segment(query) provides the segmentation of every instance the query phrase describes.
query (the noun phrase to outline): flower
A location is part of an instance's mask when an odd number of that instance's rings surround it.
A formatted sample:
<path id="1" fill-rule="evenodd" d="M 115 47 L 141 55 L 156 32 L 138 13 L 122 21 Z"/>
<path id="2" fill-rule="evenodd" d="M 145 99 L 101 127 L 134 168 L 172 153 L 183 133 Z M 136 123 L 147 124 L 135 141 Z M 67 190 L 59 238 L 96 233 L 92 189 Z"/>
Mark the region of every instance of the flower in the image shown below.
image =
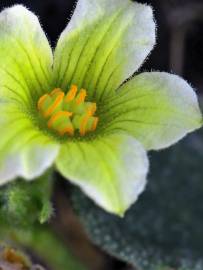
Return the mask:
<path id="1" fill-rule="evenodd" d="M 147 150 L 157 150 L 167 147 L 176 142 L 190 132 L 201 127 L 203 122 L 196 95 L 190 85 L 178 76 L 159 72 L 142 73 L 133 77 L 125 82 L 141 65 L 155 44 L 155 26 L 151 7 L 128 0 L 79 0 L 70 22 L 59 38 L 54 55 L 36 16 L 21 5 L 16 5 L 1 12 L 0 17 L 0 120 L 1 133 L 0 148 L 0 180 L 3 184 L 17 177 L 32 179 L 37 177 L 53 164 L 62 175 L 77 185 L 98 204 L 108 211 L 122 216 L 127 209 L 144 189 L 148 170 Z"/>

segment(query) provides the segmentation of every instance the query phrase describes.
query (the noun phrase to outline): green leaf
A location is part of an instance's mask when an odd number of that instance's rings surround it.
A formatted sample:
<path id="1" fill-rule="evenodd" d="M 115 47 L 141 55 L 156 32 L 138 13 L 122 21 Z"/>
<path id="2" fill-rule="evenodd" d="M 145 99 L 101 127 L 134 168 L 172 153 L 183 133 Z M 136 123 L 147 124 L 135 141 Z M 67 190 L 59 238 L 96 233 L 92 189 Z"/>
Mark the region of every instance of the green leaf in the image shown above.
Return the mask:
<path id="1" fill-rule="evenodd" d="M 80 186 L 84 192 L 94 200 L 98 204 L 108 211 L 122 216 L 126 210 L 137 198 L 144 188 L 146 183 L 146 176 L 148 169 L 148 161 L 145 150 L 142 147 L 136 140 L 123 134 L 116 134 L 105 137 L 101 137 L 91 141 L 69 142 L 62 146 L 60 154 L 56 161 L 57 168 L 65 178 L 69 178 L 73 183 Z"/>
<path id="2" fill-rule="evenodd" d="M 50 201 L 51 200 L 47 200 L 46 196 L 44 200 L 42 200 L 42 208 L 39 214 L 39 222 L 42 224 L 46 222 L 50 219 L 53 214 L 54 210 L 53 211 L 53 207 Z"/>
<path id="3" fill-rule="evenodd" d="M 25 227 L 30 226 L 37 223 L 43 223 L 49 220 L 53 213 L 53 210 L 51 201 L 52 187 L 53 181 L 51 171 L 48 171 L 46 174 L 37 179 L 33 182 L 29 183 L 20 179 L 17 180 L 4 186 L 0 190 L 0 219 L 2 224 L 9 225 L 13 227 Z"/>
<path id="4" fill-rule="evenodd" d="M 186 135 L 189 132 L 191 132 L 201 127 L 203 123 L 203 120 L 201 112 L 199 108 L 197 97 L 190 85 L 178 76 L 162 72 L 152 72 L 150 73 L 143 73 L 135 77 L 120 88 L 117 94 L 105 100 L 100 112 L 101 120 L 104 124 L 103 128 L 106 134 L 118 131 L 124 131 L 133 136 L 143 144 L 146 149 L 159 149 L 167 147 L 176 142 Z"/>
<path id="5" fill-rule="evenodd" d="M 194 270 L 203 269 L 203 262 L 202 258 L 203 250 L 203 236 L 202 232 L 203 216 L 203 187 L 202 182 L 203 168 L 202 164 L 203 156 L 203 131 L 201 130 L 187 137 L 187 138 L 170 149 L 150 154 L 151 158 L 151 169 L 149 177 L 149 182 L 146 190 L 136 204 L 134 204 L 123 219 L 112 216 L 96 206 L 81 192 L 76 188 L 72 195 L 72 199 L 74 207 L 78 214 L 82 223 L 93 242 L 112 255 L 133 265 L 136 269 L 151 270 L 169 269 L 190 270 Z"/>
<path id="6" fill-rule="evenodd" d="M 21 5 L 16 5 L 12 7 L 4 9 L 0 14 L 0 99 L 5 99 L 11 103 L 17 103 L 19 107 L 23 107 L 29 110 L 33 103 L 37 102 L 38 98 L 45 92 L 51 90 L 51 68 L 53 61 L 52 51 L 45 35 L 40 25 L 37 17 L 31 12 Z"/>
<path id="7" fill-rule="evenodd" d="M 94 98 L 98 101 L 111 92 L 114 92 L 118 86 L 135 72 L 143 62 L 153 47 L 155 42 L 155 25 L 153 19 L 152 11 L 150 7 L 127 0 L 79 0 L 74 13 L 70 22 L 60 37 L 56 48 L 55 55 L 54 68 L 57 86 L 67 89 L 72 84 L 76 84 L 80 87 L 87 89 L 89 98 Z"/>

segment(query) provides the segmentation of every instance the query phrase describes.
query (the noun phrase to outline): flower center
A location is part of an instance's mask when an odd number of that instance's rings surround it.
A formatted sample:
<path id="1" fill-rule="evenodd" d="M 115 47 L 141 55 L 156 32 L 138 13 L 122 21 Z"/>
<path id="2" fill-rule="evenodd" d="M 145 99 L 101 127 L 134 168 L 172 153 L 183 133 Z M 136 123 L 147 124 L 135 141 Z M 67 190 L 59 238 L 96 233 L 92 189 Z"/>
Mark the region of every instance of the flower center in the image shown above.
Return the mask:
<path id="1" fill-rule="evenodd" d="M 57 133 L 62 136 L 64 135 L 73 136 L 77 130 L 81 136 L 85 136 L 87 133 L 95 131 L 97 127 L 99 118 L 94 116 L 97 109 L 96 103 L 86 102 L 85 100 L 87 93 L 85 89 L 81 89 L 78 93 L 78 88 L 76 85 L 72 85 L 70 89 L 65 96 L 64 92 L 59 88 L 54 89 L 49 95 L 48 93 L 42 96 L 38 101 L 37 107 L 40 113 L 47 121 L 47 127 L 57 132 Z"/>

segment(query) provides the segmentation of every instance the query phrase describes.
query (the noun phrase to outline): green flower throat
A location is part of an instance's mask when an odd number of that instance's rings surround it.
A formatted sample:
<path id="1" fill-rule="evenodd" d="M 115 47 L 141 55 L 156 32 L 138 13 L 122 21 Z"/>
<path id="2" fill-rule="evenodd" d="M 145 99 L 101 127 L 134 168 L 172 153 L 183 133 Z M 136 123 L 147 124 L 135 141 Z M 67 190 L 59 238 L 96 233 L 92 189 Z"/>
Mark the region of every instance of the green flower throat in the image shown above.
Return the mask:
<path id="1" fill-rule="evenodd" d="M 70 89 L 65 96 L 64 92 L 59 88 L 54 89 L 49 95 L 48 93 L 44 95 L 39 99 L 37 104 L 38 110 L 43 118 L 47 121 L 47 125 L 49 129 L 53 130 L 61 136 L 73 136 L 77 130 L 81 136 L 85 136 L 87 133 L 92 132 L 96 130 L 98 124 L 99 118 L 94 115 L 97 109 L 96 103 L 86 102 L 85 100 L 87 93 L 85 89 L 81 89 L 78 93 L 78 88 L 76 85 L 72 85 Z"/>

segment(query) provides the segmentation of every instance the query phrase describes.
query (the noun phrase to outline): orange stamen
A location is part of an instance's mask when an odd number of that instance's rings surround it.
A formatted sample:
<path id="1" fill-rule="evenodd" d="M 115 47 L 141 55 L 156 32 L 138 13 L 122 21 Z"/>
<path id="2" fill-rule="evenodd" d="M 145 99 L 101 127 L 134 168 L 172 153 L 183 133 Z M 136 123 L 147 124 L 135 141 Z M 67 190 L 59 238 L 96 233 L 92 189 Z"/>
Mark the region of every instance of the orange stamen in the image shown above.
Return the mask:
<path id="1" fill-rule="evenodd" d="M 73 136 L 74 134 L 74 129 L 72 127 L 69 127 L 65 128 L 63 130 L 59 131 L 59 134 L 62 136 L 67 133 L 69 135 Z"/>
<path id="2" fill-rule="evenodd" d="M 87 95 L 87 93 L 85 89 L 81 89 L 78 97 L 76 101 L 77 105 L 79 105 L 83 102 L 84 102 Z"/>
<path id="3" fill-rule="evenodd" d="M 85 101 L 87 95 L 87 91 L 85 89 L 81 89 L 78 93 L 78 89 L 77 85 L 72 85 L 66 95 L 64 93 L 60 88 L 55 88 L 55 89 L 39 98 L 37 105 L 39 112 L 46 120 L 48 128 L 50 128 L 57 132 L 58 134 L 63 136 L 64 134 L 68 135 L 73 136 L 76 130 L 79 131 L 80 136 L 84 136 L 88 133 L 96 130 L 98 124 L 99 118 L 94 116 L 97 109 L 97 104 L 89 101 Z M 74 114 L 74 118 L 70 117 Z"/>
<path id="4" fill-rule="evenodd" d="M 70 118 L 68 117 L 72 116 L 73 113 L 72 112 L 60 111 L 58 112 L 52 116 L 48 122 L 48 124 L 47 124 L 50 129 L 56 120 L 57 121 L 61 116 L 63 116 Z"/>
<path id="5" fill-rule="evenodd" d="M 40 98 L 37 105 L 39 111 L 40 110 L 42 109 L 42 106 L 45 101 L 49 95 L 47 94 L 46 94 L 41 97 Z"/>
<path id="6" fill-rule="evenodd" d="M 96 103 L 92 103 L 89 109 L 88 108 L 88 112 L 87 112 L 89 116 L 93 116 L 97 109 L 97 107 Z"/>
<path id="7" fill-rule="evenodd" d="M 97 127 L 99 119 L 98 117 L 95 117 L 91 130 L 91 131 L 95 131 Z"/>
<path id="8" fill-rule="evenodd" d="M 65 103 L 66 102 L 72 101 L 75 97 L 78 90 L 77 86 L 76 85 L 72 85 L 71 88 L 68 93 L 65 99 Z"/>
<path id="9" fill-rule="evenodd" d="M 57 88 L 53 90 L 50 94 L 52 96 L 57 93 L 59 93 L 63 91 L 59 88 Z"/>
<path id="10" fill-rule="evenodd" d="M 80 129 L 80 135 L 83 136 L 85 135 L 86 131 L 86 126 L 90 117 L 88 114 L 83 118 L 82 122 L 81 120 Z"/>
<path id="11" fill-rule="evenodd" d="M 47 110 L 44 114 L 44 117 L 46 117 L 50 116 L 57 107 L 62 101 L 64 96 L 64 93 L 62 92 L 60 93 L 59 93 L 55 101 L 54 102 Z"/>

